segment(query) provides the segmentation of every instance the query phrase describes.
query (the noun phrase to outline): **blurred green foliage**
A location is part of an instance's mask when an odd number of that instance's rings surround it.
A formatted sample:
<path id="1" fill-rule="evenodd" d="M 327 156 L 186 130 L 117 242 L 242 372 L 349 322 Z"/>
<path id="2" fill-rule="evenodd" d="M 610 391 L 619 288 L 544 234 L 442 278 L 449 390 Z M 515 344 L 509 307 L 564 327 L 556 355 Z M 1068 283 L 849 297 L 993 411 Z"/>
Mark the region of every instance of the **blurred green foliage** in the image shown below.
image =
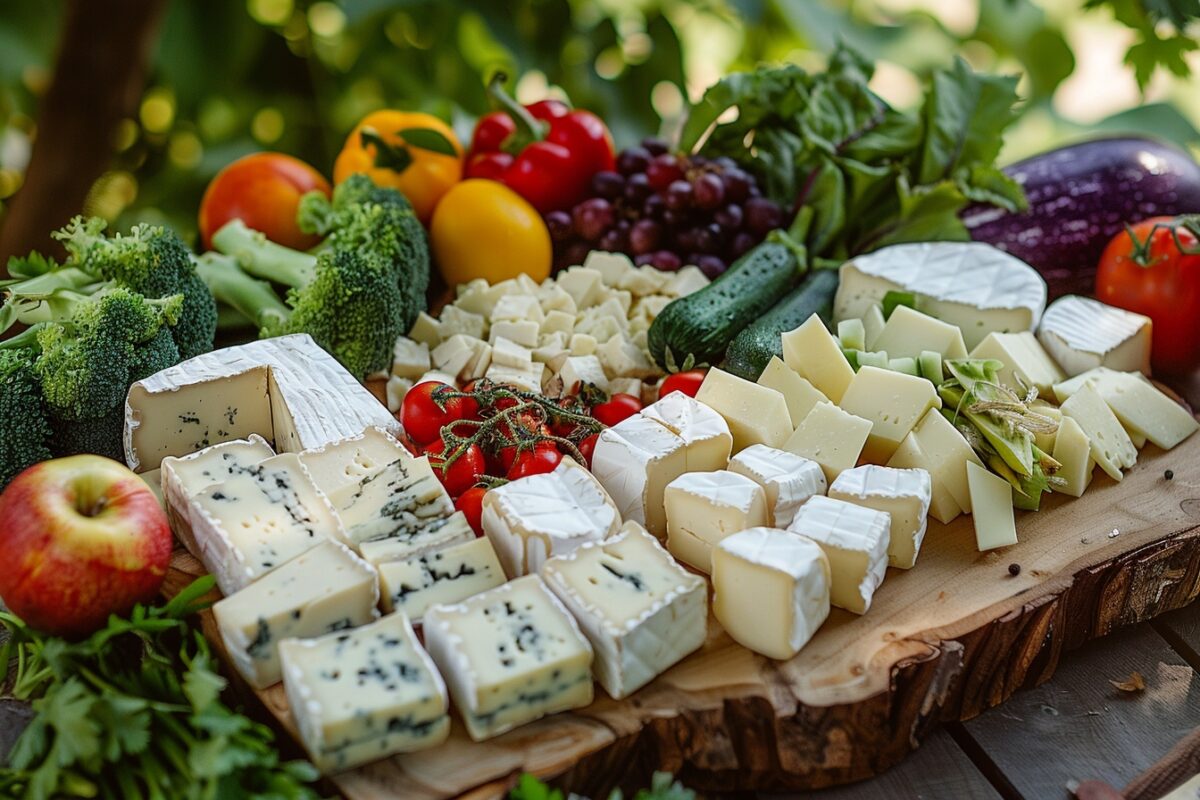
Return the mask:
<path id="1" fill-rule="evenodd" d="M 428 110 L 450 120 L 465 141 L 475 116 L 486 110 L 485 82 L 496 69 L 517 77 L 518 96 L 528 101 L 551 87 L 605 116 L 619 145 L 651 133 L 673 133 L 683 104 L 726 70 L 750 68 L 763 61 L 791 60 L 815 68 L 839 39 L 880 62 L 880 92 L 899 105 L 916 103 L 917 78 L 961 52 L 976 68 L 1021 74 L 1026 111 L 1010 138 L 1008 157 L 1027 154 L 1089 130 L 1143 130 L 1196 146 L 1200 139 L 1192 120 L 1200 104 L 1180 110 L 1166 100 L 1187 96 L 1187 87 L 1157 91 L 1163 101 L 1137 105 L 1085 126 L 1060 107 L 1063 83 L 1076 78 L 1081 55 L 1071 49 L 1073 20 L 1133 28 L 1139 34 L 1126 58 L 1140 85 L 1151 84 L 1156 64 L 1182 73 L 1192 40 L 1183 33 L 1184 16 L 1145 16 L 1167 0 L 1090 0 L 1088 12 L 1069 0 L 497 0 L 208 0 L 172 1 L 137 116 L 121 125 L 113 168 L 96 182 L 85 210 L 115 220 L 121 229 L 137 221 L 168 221 L 189 239 L 195 235 L 195 213 L 205 184 L 223 164 L 256 149 L 276 149 L 296 154 L 327 173 L 346 133 L 364 113 L 386 106 Z M 48 83 L 62 3 L 45 0 L 40 3 L 9 3 L 0 24 L 0 203 L 18 189 L 36 119 L 37 99 Z"/>

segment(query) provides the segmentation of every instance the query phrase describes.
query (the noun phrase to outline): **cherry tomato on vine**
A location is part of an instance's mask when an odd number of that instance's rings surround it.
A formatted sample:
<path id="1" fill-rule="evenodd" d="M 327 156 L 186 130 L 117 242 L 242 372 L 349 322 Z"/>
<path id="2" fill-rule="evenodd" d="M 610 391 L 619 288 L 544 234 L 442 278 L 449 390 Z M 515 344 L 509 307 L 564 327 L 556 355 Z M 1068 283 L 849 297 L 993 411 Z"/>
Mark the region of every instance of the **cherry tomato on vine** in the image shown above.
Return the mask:
<path id="1" fill-rule="evenodd" d="M 611 396 L 609 400 L 593 407 L 591 412 L 593 417 L 609 427 L 613 426 L 638 413 L 643 407 L 639 398 L 629 394 L 618 393 Z"/>
<path id="2" fill-rule="evenodd" d="M 455 508 L 463 513 L 477 537 L 484 536 L 481 521 L 483 498 L 487 491 L 485 487 L 475 486 L 462 493 L 455 502 Z"/>
<path id="3" fill-rule="evenodd" d="M 429 458 L 430 465 L 448 493 L 453 497 L 458 497 L 475 485 L 486 472 L 486 463 L 482 452 L 477 444 L 471 444 L 450 465 L 448 469 L 444 468 L 445 441 L 440 439 L 427 446 L 424 451 Z"/>
<path id="4" fill-rule="evenodd" d="M 690 397 L 695 397 L 708 371 L 702 369 L 698 369 L 673 374 L 664 379 L 659 388 L 658 394 L 659 400 L 674 391 L 679 391 Z"/>
<path id="5" fill-rule="evenodd" d="M 414 386 L 405 396 L 398 415 L 399 420 L 409 438 L 417 444 L 425 445 L 438 440 L 443 427 L 457 421 L 470 418 L 478 413 L 478 406 L 473 398 L 445 397 L 440 407 L 438 401 L 445 393 L 456 392 L 455 388 L 437 381 L 427 381 Z"/>
<path id="6" fill-rule="evenodd" d="M 541 443 L 531 450 L 526 450 L 517 455 L 507 475 L 508 480 L 514 480 L 532 475 L 552 472 L 562 460 L 562 454 L 552 443 Z"/>
<path id="7" fill-rule="evenodd" d="M 577 444 L 577 447 L 585 459 L 587 468 L 591 468 L 592 459 L 598 438 L 599 434 L 592 434 L 585 438 Z"/>

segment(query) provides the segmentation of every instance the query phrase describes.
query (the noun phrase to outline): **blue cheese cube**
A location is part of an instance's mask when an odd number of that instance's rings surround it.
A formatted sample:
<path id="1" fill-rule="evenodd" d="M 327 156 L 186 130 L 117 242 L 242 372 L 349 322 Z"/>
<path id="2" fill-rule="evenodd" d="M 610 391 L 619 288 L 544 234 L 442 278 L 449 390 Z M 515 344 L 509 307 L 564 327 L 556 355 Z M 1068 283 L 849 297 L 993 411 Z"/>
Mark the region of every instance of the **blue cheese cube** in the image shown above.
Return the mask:
<path id="1" fill-rule="evenodd" d="M 253 433 L 248 438 L 224 442 L 182 457 L 167 456 L 162 462 L 160 476 L 162 496 L 172 528 L 185 543 L 193 541 L 190 518 L 190 499 L 211 486 L 223 482 L 236 475 L 243 474 L 275 453 L 265 439 Z"/>
<path id="2" fill-rule="evenodd" d="M 397 612 L 406 615 L 415 622 L 420 622 L 426 610 L 436 604 L 457 603 L 479 593 L 503 584 L 507 579 L 490 541 L 484 537 L 450 546 L 442 550 L 379 565 L 381 585 L 381 600 L 384 610 L 389 613 Z"/>
<path id="3" fill-rule="evenodd" d="M 363 477 L 397 460 L 408 461 L 413 456 L 402 444 L 387 431 L 377 427 L 369 427 L 359 434 L 332 442 L 321 447 L 303 451 L 298 454 L 313 481 L 320 490 L 328 495 L 346 485 L 359 482 Z"/>
<path id="4" fill-rule="evenodd" d="M 393 755 L 429 748 L 446 740 L 450 727 L 447 690 L 432 661 L 417 640 L 408 617 L 396 613 L 353 630 L 338 632 L 312 639 L 288 639 L 279 646 L 285 692 L 301 738 L 314 764 L 324 772 L 340 771 Z"/>

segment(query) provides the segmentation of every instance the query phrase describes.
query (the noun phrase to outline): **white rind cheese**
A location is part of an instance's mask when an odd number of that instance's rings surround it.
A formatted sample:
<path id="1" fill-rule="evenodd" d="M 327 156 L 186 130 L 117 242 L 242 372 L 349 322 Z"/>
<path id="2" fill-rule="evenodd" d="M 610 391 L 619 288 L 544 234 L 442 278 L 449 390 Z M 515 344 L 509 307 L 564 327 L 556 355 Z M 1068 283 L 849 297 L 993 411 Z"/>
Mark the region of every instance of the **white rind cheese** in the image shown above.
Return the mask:
<path id="1" fill-rule="evenodd" d="M 587 544 L 568 556 L 549 559 L 542 567 L 541 576 L 576 619 L 594 649 L 596 678 L 614 700 L 628 696 L 704 644 L 707 620 L 707 587 L 703 579 L 681 568 L 653 536 L 635 522 L 626 522 L 619 533 L 603 542 Z"/>
<path id="2" fill-rule="evenodd" d="M 797 510 L 812 496 L 825 494 L 828 487 L 823 470 L 816 462 L 789 452 L 762 445 L 755 445 L 740 452 L 729 461 L 729 471 L 748 477 L 760 485 L 765 490 L 768 509 L 768 526 L 784 529 L 792 520 Z"/>
<path id="3" fill-rule="evenodd" d="M 372 426 L 356 435 L 328 443 L 320 447 L 302 451 L 298 455 L 317 487 L 327 494 L 331 494 L 345 485 L 356 483 L 369 474 L 397 460 L 406 461 L 413 459 L 411 453 L 387 430 Z"/>
<path id="4" fill-rule="evenodd" d="M 711 549 L 724 538 L 747 528 L 766 525 L 768 517 L 766 495 L 762 487 L 749 477 L 729 471 L 687 473 L 671 482 L 664 493 L 668 531 L 668 548 L 673 556 L 696 569 L 708 573 L 711 567 Z"/>
<path id="5" fill-rule="evenodd" d="M 868 508 L 888 513 L 890 518 L 888 556 L 889 566 L 908 569 L 914 566 L 927 529 L 927 517 L 931 501 L 932 483 L 930 473 L 923 469 L 899 469 L 870 465 L 865 465 L 841 473 L 829 489 L 828 496 Z"/>
<path id="6" fill-rule="evenodd" d="M 1091 298 L 1069 295 L 1057 299 L 1047 307 L 1036 335 L 1047 351 L 1070 377 L 1098 367 L 1105 367 L 1119 371 L 1139 371 L 1149 375 L 1153 321 L 1148 317 L 1111 306 Z"/>
<path id="7" fill-rule="evenodd" d="M 745 647 L 774 659 L 785 660 L 794 656 L 811 638 L 829 615 L 831 572 L 828 557 L 816 542 L 804 536 L 773 528 L 755 527 L 738 533 L 723 540 L 713 551 L 714 615 L 732 638 Z"/>
<path id="8" fill-rule="evenodd" d="M 733 443 L 730 427 L 720 413 L 694 398 L 680 392 L 672 392 L 665 397 L 645 407 L 639 415 L 655 421 L 683 440 L 687 472 L 716 470 L 725 468 L 728 463 Z"/>
<path id="9" fill-rule="evenodd" d="M 436 551 L 379 565 L 382 607 L 386 612 L 403 614 L 418 623 L 427 609 L 436 604 L 457 603 L 479 593 L 503 584 L 507 578 L 488 538 L 477 538 Z"/>
<path id="10" fill-rule="evenodd" d="M 165 506 L 173 528 L 187 542 L 191 537 L 191 525 L 189 513 L 190 498 L 211 486 L 248 471 L 257 464 L 275 454 L 269 444 L 257 434 L 251 434 L 248 439 L 224 442 L 185 456 L 164 458 L 160 471 L 160 484 Z"/>
<path id="11" fill-rule="evenodd" d="M 666 517 L 663 505 L 663 495 L 666 485 L 687 471 L 686 448 L 682 438 L 657 422 L 641 414 L 636 414 L 599 433 L 592 457 L 591 468 L 594 475 L 611 497 L 623 520 L 639 522 L 660 539 L 666 536 Z"/>
<path id="12" fill-rule="evenodd" d="M 325 541 L 256 582 L 216 603 L 213 607 L 214 617 L 232 662 L 242 676 L 256 689 L 264 689 L 282 678 L 277 645 L 286 638 L 309 638 L 362 625 L 378 618 L 378 579 L 374 569 L 339 542 Z"/>
<path id="13" fill-rule="evenodd" d="M 423 625 L 426 647 L 449 686 L 452 698 L 473 741 L 482 741 L 552 713 L 588 705 L 593 701 L 592 648 L 571 615 L 537 575 L 528 575 L 473 597 L 459 604 L 433 606 L 426 614 Z"/>
<path id="14" fill-rule="evenodd" d="M 802 507 L 787 530 L 816 540 L 828 558 L 831 572 L 830 598 L 833 605 L 857 614 L 864 614 L 869 609 L 873 595 L 884 579 L 888 562 L 890 514 L 828 497 L 816 496 Z"/>
<path id="15" fill-rule="evenodd" d="M 386 407 L 307 334 L 296 334 L 225 348 L 189 359 L 132 384 L 126 400 L 124 447 L 127 464 L 137 472 L 158 468 L 163 457 L 185 455 L 223 441 L 246 438 L 254 432 L 272 443 L 276 452 L 296 452 L 360 433 L 372 424 L 397 435 L 401 428 Z"/>
<path id="16" fill-rule="evenodd" d="M 431 658 L 419 644 L 407 617 L 398 613 L 349 631 L 334 632 L 314 639 L 287 639 L 279 647 L 285 692 L 301 738 L 314 764 L 324 772 L 340 771 L 400 753 L 425 749 L 443 743 L 450 731 L 447 689 Z"/>

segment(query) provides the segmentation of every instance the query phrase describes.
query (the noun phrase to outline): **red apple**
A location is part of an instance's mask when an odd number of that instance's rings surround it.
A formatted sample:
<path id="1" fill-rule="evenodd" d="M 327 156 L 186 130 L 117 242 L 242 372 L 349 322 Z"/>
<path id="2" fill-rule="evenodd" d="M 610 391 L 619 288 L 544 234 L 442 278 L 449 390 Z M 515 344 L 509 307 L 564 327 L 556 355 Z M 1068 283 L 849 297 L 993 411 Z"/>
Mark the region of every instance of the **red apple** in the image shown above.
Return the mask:
<path id="1" fill-rule="evenodd" d="M 79 455 L 38 463 L 18 475 L 0 495 L 0 597 L 9 608 L 32 627 L 57 636 L 82 637 L 103 626 L 111 613 L 126 614 L 135 603 L 152 601 L 165 578 L 173 543 L 166 515 L 149 487 L 134 473 L 117 462 L 96 455 Z"/>

